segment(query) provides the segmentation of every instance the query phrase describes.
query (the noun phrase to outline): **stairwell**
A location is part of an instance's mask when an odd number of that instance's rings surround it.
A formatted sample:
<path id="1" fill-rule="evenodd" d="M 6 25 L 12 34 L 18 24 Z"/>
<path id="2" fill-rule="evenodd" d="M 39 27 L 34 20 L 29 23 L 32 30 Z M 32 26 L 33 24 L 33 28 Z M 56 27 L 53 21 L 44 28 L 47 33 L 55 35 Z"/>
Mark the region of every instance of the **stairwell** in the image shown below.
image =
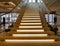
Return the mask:
<path id="1" fill-rule="evenodd" d="M 26 9 L 25 10 L 22 10 L 23 12 L 21 13 L 21 15 L 18 17 L 18 19 L 17 19 L 16 23 L 14 24 L 14 28 L 12 28 L 10 32 L 6 33 L 5 35 L 7 36 L 1 37 L 1 39 L 0 39 L 0 44 L 1 46 L 59 46 L 60 44 L 59 43 L 60 43 L 60 38 L 56 36 L 54 36 L 54 33 L 50 31 L 50 29 L 48 28 L 48 26 L 45 20 L 44 17 L 42 14 L 39 10 L 38 6 L 35 9 L 29 8 L 26 7 Z M 30 5 L 30 4 L 29 4 Z M 37 8 L 37 9 L 36 9 Z M 36 10 L 35 10 L 36 9 Z"/>

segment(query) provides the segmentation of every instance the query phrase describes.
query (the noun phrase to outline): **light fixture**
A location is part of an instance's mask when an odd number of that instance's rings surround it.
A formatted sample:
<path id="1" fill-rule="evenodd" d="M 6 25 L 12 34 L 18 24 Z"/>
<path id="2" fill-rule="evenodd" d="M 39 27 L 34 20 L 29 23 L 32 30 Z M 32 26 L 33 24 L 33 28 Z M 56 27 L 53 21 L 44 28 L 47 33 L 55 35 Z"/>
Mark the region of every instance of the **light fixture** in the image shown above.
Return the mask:
<path id="1" fill-rule="evenodd" d="M 44 26 L 19 26 L 19 28 L 42 28 Z"/>
<path id="2" fill-rule="evenodd" d="M 21 18 L 24 19 L 41 19 L 39 18 Z"/>
<path id="3" fill-rule="evenodd" d="M 41 25 L 43 23 L 20 23 L 20 25 L 39 25 L 37 24 Z"/>
<path id="4" fill-rule="evenodd" d="M 13 37 L 47 37 L 49 35 L 47 34 L 13 34 Z"/>
<path id="5" fill-rule="evenodd" d="M 44 32 L 44 29 L 39 29 L 41 30 L 17 30 L 17 32 Z"/>
<path id="6" fill-rule="evenodd" d="M 15 6 L 17 6 L 12 2 L 8 2 L 11 4 Z"/>
<path id="7" fill-rule="evenodd" d="M 10 39 L 6 39 L 5 42 L 10 43 L 51 43 L 56 41 L 53 39 L 47 39 L 35 40 L 36 39 L 32 40 L 26 40 L 22 39 L 24 40 L 20 40 L 14 39 L 15 40 Z"/>

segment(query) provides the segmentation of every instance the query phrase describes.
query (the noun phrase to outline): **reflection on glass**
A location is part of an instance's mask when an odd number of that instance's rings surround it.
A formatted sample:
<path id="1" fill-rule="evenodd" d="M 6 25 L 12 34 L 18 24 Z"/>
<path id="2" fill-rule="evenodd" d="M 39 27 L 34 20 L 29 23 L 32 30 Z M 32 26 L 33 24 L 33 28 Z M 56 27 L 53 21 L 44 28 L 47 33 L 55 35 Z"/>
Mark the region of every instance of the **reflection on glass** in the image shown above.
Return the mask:
<path id="1" fill-rule="evenodd" d="M 20 13 L 11 13 L 4 15 L 0 17 L 0 21 L 3 22 L 3 17 L 5 17 L 6 22 L 16 22 L 17 18 L 19 14 Z"/>
<path id="2" fill-rule="evenodd" d="M 48 14 L 45 14 L 46 21 L 48 22 L 49 18 L 48 19 Z"/>
<path id="3" fill-rule="evenodd" d="M 32 0 L 29 0 L 29 2 L 30 4 Z"/>
<path id="4" fill-rule="evenodd" d="M 9 24 L 5 24 L 5 29 L 9 29 L 8 28 L 11 23 Z M 0 24 L 0 29 L 4 29 L 3 23 L 1 26 Z"/>
<path id="5" fill-rule="evenodd" d="M 31 1 L 34 3 L 37 1 L 33 0 Z"/>
<path id="6" fill-rule="evenodd" d="M 52 14 L 49 14 L 49 22 L 53 22 L 53 18 L 52 20 L 53 16 Z"/>
<path id="7" fill-rule="evenodd" d="M 2 23 L 3 23 L 3 17 L 5 17 L 5 23 L 6 21 L 5 25 L 5 29 L 9 29 L 8 28 L 10 24 L 10 21 L 12 23 L 16 22 L 17 18 L 19 15 L 19 13 L 11 13 L 4 15 L 0 16 L 0 23 Z M 4 28 L 3 24 L 1 24 L 0 27 L 0 29 L 4 29 Z M 3 14 L 3 13 L 2 12 L 2 14 Z"/>
<path id="8" fill-rule="evenodd" d="M 51 25 L 54 25 L 54 18 L 55 14 L 45 14 L 46 21 Z"/>

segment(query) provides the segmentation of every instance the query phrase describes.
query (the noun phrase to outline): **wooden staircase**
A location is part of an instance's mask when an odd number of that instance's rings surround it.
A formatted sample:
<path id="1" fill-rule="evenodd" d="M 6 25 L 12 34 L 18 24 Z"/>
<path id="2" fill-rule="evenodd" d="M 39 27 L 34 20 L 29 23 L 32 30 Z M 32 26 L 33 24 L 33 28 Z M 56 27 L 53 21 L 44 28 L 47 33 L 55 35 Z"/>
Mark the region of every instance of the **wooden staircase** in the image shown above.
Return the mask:
<path id="1" fill-rule="evenodd" d="M 58 36 L 54 36 L 54 33 L 49 30 L 51 29 L 49 29 L 47 24 L 45 20 L 43 15 L 41 14 L 42 13 L 36 10 L 37 11 L 33 10 L 30 9 L 30 11 L 28 8 L 25 12 L 25 10 L 21 10 L 24 12 L 21 12 L 21 14 L 18 18 L 15 24 L 14 25 L 14 26 L 11 30 L 10 32 L 6 33 L 5 32 L 5 36 L 1 36 L 0 41 L 0 46 L 59 46 L 60 44 L 59 45 L 60 41 L 60 38 Z"/>

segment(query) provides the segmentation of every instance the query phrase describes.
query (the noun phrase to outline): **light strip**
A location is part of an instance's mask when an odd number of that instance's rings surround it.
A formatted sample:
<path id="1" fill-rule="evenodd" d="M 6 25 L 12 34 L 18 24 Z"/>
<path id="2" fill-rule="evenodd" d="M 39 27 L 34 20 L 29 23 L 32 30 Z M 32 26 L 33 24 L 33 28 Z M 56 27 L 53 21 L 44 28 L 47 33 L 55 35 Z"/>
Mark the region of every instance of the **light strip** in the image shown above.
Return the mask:
<path id="1" fill-rule="evenodd" d="M 23 22 L 40 22 L 38 21 L 20 21 Z"/>
<path id="2" fill-rule="evenodd" d="M 31 17 L 35 17 L 32 15 L 28 15 L 28 18 L 30 16 Z M 37 17 L 41 17 L 39 16 L 34 16 Z M 24 17 L 27 15 L 23 16 Z"/>
<path id="3" fill-rule="evenodd" d="M 24 19 L 41 19 L 39 18 L 21 18 Z"/>
<path id="4" fill-rule="evenodd" d="M 22 25 L 35 25 L 40 24 L 41 25 L 43 23 L 19 23 Z"/>
<path id="5" fill-rule="evenodd" d="M 47 37 L 49 35 L 47 34 L 13 34 L 14 37 Z"/>
<path id="6" fill-rule="evenodd" d="M 19 28 L 42 28 L 42 26 L 19 26 Z"/>
<path id="7" fill-rule="evenodd" d="M 25 17 L 39 17 L 40 19 L 40 16 L 22 16 Z"/>
<path id="8" fill-rule="evenodd" d="M 51 43 L 56 41 L 53 39 L 47 39 L 35 40 L 19 40 L 15 39 L 13 40 L 9 39 L 5 39 L 5 42 L 12 43 Z"/>
<path id="9" fill-rule="evenodd" d="M 31 14 L 31 13 L 30 14 L 29 13 L 27 14 L 25 13 L 24 16 L 40 16 L 39 13 L 34 15 L 34 14 Z M 29 14 L 29 15 L 28 14 Z M 31 14 L 31 15 L 30 15 Z"/>
<path id="10" fill-rule="evenodd" d="M 44 32 L 44 29 L 39 29 L 41 30 L 17 30 L 17 32 Z"/>
<path id="11" fill-rule="evenodd" d="M 20 21 L 22 22 L 26 22 L 24 23 L 28 22 L 31 23 L 35 22 L 36 23 L 38 21 Z M 41 22 L 40 21 L 40 23 L 41 23 Z"/>
<path id="12" fill-rule="evenodd" d="M 21 20 L 21 22 L 41 22 L 41 20 Z"/>
<path id="13" fill-rule="evenodd" d="M 17 6 L 12 2 L 8 2 L 11 4 L 15 6 Z"/>
<path id="14" fill-rule="evenodd" d="M 39 15 L 34 15 L 30 13 L 26 14 L 23 15 L 25 16 L 41 16 Z"/>
<path id="15" fill-rule="evenodd" d="M 24 21 L 42 21 L 40 20 L 21 20 Z"/>

